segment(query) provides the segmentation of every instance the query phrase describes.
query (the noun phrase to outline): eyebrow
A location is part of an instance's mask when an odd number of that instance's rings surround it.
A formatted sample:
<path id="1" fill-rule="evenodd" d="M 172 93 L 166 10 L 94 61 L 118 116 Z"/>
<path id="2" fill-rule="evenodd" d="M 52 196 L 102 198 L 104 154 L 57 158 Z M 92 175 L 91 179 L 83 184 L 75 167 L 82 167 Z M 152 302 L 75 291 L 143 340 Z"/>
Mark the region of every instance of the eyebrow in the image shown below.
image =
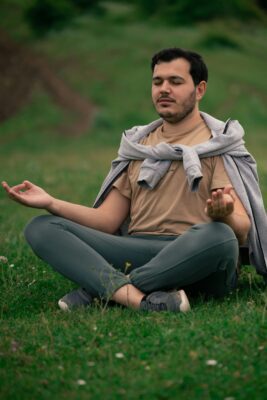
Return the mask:
<path id="1" fill-rule="evenodd" d="M 175 79 L 183 81 L 184 81 L 186 80 L 182 77 L 177 75 L 171 75 L 173 76 L 169 76 L 165 78 L 161 76 L 154 76 L 152 79 L 152 81 L 158 80 L 162 80 L 166 79 L 170 80 Z"/>

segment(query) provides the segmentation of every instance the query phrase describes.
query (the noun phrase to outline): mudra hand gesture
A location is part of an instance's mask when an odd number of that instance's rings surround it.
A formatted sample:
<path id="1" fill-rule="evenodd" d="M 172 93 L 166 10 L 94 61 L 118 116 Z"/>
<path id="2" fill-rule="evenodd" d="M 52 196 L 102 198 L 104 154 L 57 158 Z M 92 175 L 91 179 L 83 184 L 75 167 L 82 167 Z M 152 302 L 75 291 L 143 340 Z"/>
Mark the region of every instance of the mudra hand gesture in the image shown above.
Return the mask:
<path id="1" fill-rule="evenodd" d="M 11 187 L 5 181 L 1 183 L 10 198 L 15 201 L 19 203 L 29 207 L 40 208 L 48 208 L 52 201 L 52 197 L 45 191 L 40 187 L 34 184 L 27 180 L 24 180 L 21 184 Z"/>
<path id="2" fill-rule="evenodd" d="M 227 185 L 224 189 L 219 189 L 212 192 L 211 197 L 207 200 L 206 205 L 205 212 L 211 219 L 216 220 L 224 219 L 233 213 L 234 209 L 235 197 L 233 192 L 233 188 L 231 185 Z"/>

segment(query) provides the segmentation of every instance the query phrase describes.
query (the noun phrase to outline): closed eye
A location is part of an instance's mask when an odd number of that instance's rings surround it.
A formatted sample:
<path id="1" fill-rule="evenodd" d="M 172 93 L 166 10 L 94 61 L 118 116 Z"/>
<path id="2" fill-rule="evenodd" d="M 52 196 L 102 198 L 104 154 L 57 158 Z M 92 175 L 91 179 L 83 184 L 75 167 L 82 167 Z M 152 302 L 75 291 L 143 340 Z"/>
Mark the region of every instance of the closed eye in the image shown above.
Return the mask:
<path id="1" fill-rule="evenodd" d="M 152 81 L 155 86 L 159 86 L 163 84 L 165 80 L 168 81 L 169 84 L 174 85 L 179 85 L 184 83 L 186 81 L 180 77 L 174 76 L 172 76 L 166 79 L 163 79 L 159 77 L 154 77 Z"/>
<path id="2" fill-rule="evenodd" d="M 161 79 L 155 78 L 157 79 L 153 79 L 153 84 L 157 86 L 161 85 L 163 82 L 163 80 Z"/>
<path id="3" fill-rule="evenodd" d="M 175 85 L 179 85 L 185 83 L 180 79 L 173 78 L 175 79 L 171 79 L 170 82 L 171 84 Z"/>

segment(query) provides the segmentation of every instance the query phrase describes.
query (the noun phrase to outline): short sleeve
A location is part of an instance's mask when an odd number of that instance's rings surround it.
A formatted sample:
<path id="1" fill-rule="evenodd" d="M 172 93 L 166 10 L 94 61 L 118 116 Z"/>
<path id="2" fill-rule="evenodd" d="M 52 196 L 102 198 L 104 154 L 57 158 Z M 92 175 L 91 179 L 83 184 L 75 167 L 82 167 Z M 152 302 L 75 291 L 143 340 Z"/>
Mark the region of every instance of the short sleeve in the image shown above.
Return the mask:
<path id="1" fill-rule="evenodd" d="M 211 190 L 219 189 L 220 188 L 224 188 L 226 185 L 231 184 L 230 178 L 229 178 L 224 166 L 223 160 L 221 156 L 216 156 L 218 157 L 214 157 L 214 166 L 212 179 L 211 186 Z"/>
<path id="2" fill-rule="evenodd" d="M 130 199 L 131 199 L 132 193 L 131 186 L 128 175 L 128 169 L 121 174 L 117 180 L 113 183 L 113 187 L 117 188 L 122 195 Z"/>

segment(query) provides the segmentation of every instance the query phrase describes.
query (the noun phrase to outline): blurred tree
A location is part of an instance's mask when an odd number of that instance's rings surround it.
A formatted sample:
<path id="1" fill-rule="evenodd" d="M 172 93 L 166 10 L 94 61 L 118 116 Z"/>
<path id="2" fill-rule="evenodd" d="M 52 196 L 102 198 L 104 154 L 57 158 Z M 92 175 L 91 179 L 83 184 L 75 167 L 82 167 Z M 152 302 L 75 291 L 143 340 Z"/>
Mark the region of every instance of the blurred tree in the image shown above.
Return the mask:
<path id="1" fill-rule="evenodd" d="M 86 11 L 91 11 L 99 14 L 103 10 L 100 5 L 100 0 L 34 0 L 31 6 L 27 10 L 25 14 L 26 19 L 33 31 L 37 36 L 41 36 L 51 29 L 59 29 L 63 27 L 74 17 Z"/>
<path id="2" fill-rule="evenodd" d="M 100 4 L 99 0 L 70 0 L 74 5 L 75 6 L 81 10 L 95 10 L 100 8 Z"/>
<path id="3" fill-rule="evenodd" d="M 255 2 L 255 0 L 227 0 L 229 1 L 221 0 L 200 0 L 196 2 L 195 0 L 156 0 L 152 2 L 149 0 L 135 0 L 138 7 L 142 14 L 146 16 L 155 16 L 159 17 L 167 22 L 180 23 L 187 23 L 199 21 L 209 20 L 217 18 L 225 18 L 225 17 L 245 20 L 256 19 L 261 19 L 262 13 L 259 7 L 260 3 L 266 3 L 266 0 L 259 0 Z"/>
<path id="4" fill-rule="evenodd" d="M 58 132 L 62 132 L 65 135 L 79 135 L 85 133 L 90 125 L 95 109 L 92 103 L 70 87 L 67 82 L 60 78 L 44 57 L 36 54 L 29 48 L 17 43 L 4 31 L 0 27 L 0 123 L 16 114 L 31 98 L 31 94 L 34 89 L 36 81 L 42 85 L 43 89 L 63 112 L 73 115 L 73 121 L 58 127 Z"/>
<path id="5" fill-rule="evenodd" d="M 45 34 L 47 30 L 54 29 L 58 29 L 62 27 L 72 18 L 75 13 L 75 8 L 72 3 L 68 0 L 35 0 L 26 12 L 25 16 L 27 21 L 36 35 L 41 36 Z"/>
<path id="6" fill-rule="evenodd" d="M 257 0 L 255 1 L 258 6 L 264 10 L 267 11 L 267 0 Z"/>

